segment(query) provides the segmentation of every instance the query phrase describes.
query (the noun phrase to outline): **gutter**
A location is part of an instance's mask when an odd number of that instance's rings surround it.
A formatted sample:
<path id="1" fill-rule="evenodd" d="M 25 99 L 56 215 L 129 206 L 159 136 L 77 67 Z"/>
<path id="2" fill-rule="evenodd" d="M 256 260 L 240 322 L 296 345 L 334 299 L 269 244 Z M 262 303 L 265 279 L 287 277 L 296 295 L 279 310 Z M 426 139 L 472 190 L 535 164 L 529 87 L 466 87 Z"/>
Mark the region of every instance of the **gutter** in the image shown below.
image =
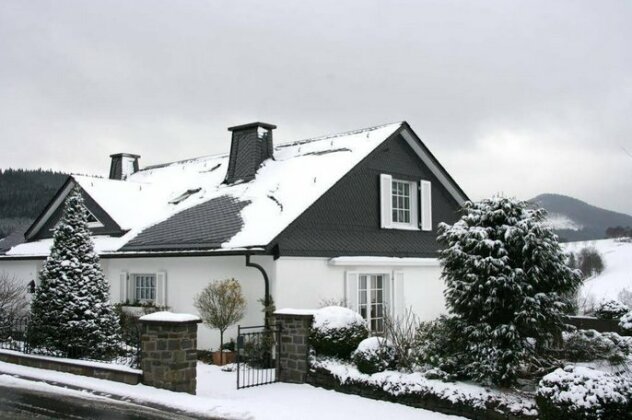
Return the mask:
<path id="1" fill-rule="evenodd" d="M 267 330 L 269 322 L 267 311 L 270 304 L 270 297 L 269 288 L 270 290 L 269 282 L 269 278 L 264 268 L 260 265 L 256 263 L 251 262 L 251 254 L 246 252 L 245 258 L 246 256 L 245 266 L 250 267 L 258 269 L 262 275 L 265 284 L 264 309 L 264 324 Z"/>
<path id="2" fill-rule="evenodd" d="M 257 247 L 255 248 L 247 248 L 228 250 L 210 250 L 188 251 L 179 250 L 169 251 L 150 251 L 128 252 L 112 252 L 99 254 L 99 259 L 116 259 L 139 258 L 186 257 L 228 256 L 234 256 L 251 254 L 254 255 L 267 255 L 264 248 Z M 45 255 L 0 255 L 0 261 L 39 260 L 44 260 L 49 256 Z"/>

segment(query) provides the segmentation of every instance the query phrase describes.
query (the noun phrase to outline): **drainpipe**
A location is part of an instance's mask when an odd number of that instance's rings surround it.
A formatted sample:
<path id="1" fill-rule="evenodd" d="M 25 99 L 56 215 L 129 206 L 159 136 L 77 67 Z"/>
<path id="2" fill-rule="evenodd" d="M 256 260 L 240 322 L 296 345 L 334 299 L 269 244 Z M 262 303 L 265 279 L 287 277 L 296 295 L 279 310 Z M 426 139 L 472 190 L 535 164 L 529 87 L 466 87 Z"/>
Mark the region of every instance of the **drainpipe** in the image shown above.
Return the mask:
<path id="1" fill-rule="evenodd" d="M 266 330 L 268 327 L 268 322 L 267 309 L 270 303 L 269 284 L 269 279 L 267 273 L 264 268 L 260 265 L 256 263 L 251 262 L 250 258 L 251 256 L 250 254 L 246 254 L 246 267 L 252 267 L 258 269 L 261 273 L 263 277 L 265 285 L 265 290 L 264 303 L 265 307 L 264 314 L 264 323 Z"/>

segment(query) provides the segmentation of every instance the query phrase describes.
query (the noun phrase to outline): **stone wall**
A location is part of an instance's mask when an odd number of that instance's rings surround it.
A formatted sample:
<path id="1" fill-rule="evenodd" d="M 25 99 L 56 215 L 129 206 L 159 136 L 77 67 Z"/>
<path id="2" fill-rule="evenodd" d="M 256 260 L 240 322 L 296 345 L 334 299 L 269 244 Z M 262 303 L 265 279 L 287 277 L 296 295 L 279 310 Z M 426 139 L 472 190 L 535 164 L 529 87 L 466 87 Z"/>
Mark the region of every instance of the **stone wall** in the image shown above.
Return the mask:
<path id="1" fill-rule="evenodd" d="M 141 319 L 142 326 L 141 345 L 141 368 L 143 372 L 142 382 L 147 385 L 179 392 L 196 393 L 197 337 L 197 325 L 201 320 L 194 320 L 181 322 L 158 320 L 146 320 Z"/>
<path id="2" fill-rule="evenodd" d="M 593 329 L 599 332 L 614 332 L 622 334 L 618 324 L 619 320 L 599 319 L 594 317 L 582 316 L 570 316 L 565 319 L 566 324 L 572 325 L 580 329 Z"/>
<path id="3" fill-rule="evenodd" d="M 87 362 L 79 360 L 59 359 L 57 360 L 52 357 L 29 355 L 13 351 L 0 350 L 0 361 L 36 368 L 54 370 L 79 375 L 121 382 L 128 384 L 135 385 L 139 383 L 142 375 L 141 371 L 134 369 L 94 362 Z"/>
<path id="4" fill-rule="evenodd" d="M 308 350 L 309 352 L 308 338 L 314 315 L 305 313 L 292 313 L 279 311 L 274 314 L 276 323 L 280 324 L 281 329 L 280 336 L 280 349 L 279 353 L 280 361 L 278 365 L 277 377 L 280 382 L 299 383 L 305 383 L 308 370 Z"/>

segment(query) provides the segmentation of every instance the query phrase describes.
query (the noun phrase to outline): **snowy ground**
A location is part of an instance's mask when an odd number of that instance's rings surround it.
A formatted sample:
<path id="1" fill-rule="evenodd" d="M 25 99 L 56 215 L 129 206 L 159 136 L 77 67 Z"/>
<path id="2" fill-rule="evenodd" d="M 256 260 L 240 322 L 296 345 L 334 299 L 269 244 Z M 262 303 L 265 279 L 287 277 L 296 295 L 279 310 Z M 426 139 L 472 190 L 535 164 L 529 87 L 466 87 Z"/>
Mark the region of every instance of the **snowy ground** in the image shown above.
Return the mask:
<path id="1" fill-rule="evenodd" d="M 124 400 L 153 405 L 166 406 L 200 415 L 214 416 L 231 419 L 284 419 L 325 420 L 364 418 L 388 418 L 424 420 L 433 419 L 458 419 L 461 417 L 449 416 L 393 403 L 372 400 L 313 387 L 308 385 L 295 385 L 278 383 L 236 391 L 236 372 L 223 372 L 218 367 L 199 363 L 197 396 L 157 389 L 142 385 L 133 386 L 115 382 L 58 372 L 27 367 L 0 362 L 0 384 L 31 387 L 31 382 L 17 380 L 10 375 L 18 375 L 38 380 L 85 388 L 102 395 L 110 395 Z M 75 395 L 79 391 L 57 388 L 56 391 Z M 42 385 L 50 392 L 54 388 L 47 385 Z"/>
<path id="2" fill-rule="evenodd" d="M 597 302 L 602 299 L 606 298 L 611 299 L 616 299 L 620 291 L 624 289 L 632 290 L 632 242 L 624 242 L 613 239 L 576 242 L 571 242 L 564 245 L 565 250 L 577 253 L 582 249 L 586 247 L 594 247 L 602 254 L 605 265 L 605 270 L 600 274 L 587 280 L 584 285 L 582 291 L 586 295 L 592 295 Z"/>

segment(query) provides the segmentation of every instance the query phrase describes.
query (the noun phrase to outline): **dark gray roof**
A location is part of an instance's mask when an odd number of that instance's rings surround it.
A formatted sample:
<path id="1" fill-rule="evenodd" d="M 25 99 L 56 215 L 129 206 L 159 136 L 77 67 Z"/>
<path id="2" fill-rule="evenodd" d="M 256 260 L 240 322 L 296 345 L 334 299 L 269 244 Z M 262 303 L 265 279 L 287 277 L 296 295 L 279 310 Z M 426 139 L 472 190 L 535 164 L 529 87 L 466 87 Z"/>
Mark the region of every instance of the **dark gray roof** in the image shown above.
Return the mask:
<path id="1" fill-rule="evenodd" d="M 4 238 L 0 240 L 0 255 L 4 254 L 10 249 L 14 246 L 18 245 L 26 241 L 24 236 L 25 232 L 29 226 L 29 224 L 25 224 L 17 227 L 11 234 Z"/>
<path id="2" fill-rule="evenodd" d="M 200 249 L 218 248 L 241 230 L 243 225 L 243 221 L 240 215 L 241 211 L 250 202 L 241 201 L 229 196 L 221 196 L 178 213 L 164 221 L 146 229 L 122 247 L 120 251 L 155 250 Z"/>

